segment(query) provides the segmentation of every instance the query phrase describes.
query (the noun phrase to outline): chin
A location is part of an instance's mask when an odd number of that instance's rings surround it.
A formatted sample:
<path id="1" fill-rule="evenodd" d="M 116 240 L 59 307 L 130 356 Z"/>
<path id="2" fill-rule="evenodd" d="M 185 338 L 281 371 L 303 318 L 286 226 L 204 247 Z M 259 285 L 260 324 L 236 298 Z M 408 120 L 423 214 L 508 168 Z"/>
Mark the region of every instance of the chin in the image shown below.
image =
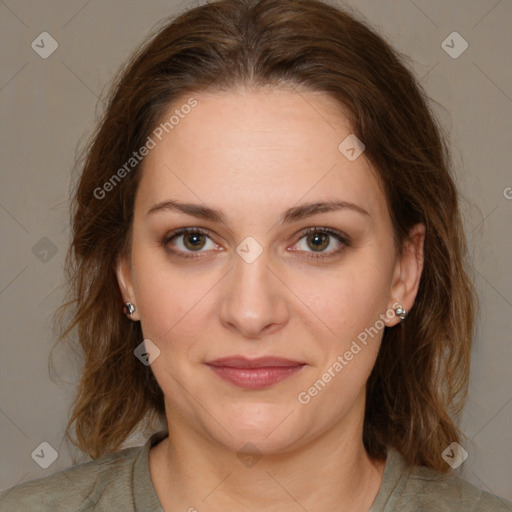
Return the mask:
<path id="1" fill-rule="evenodd" d="M 272 435 L 268 436 L 268 432 L 265 433 L 253 431 L 241 431 L 233 433 L 233 437 L 225 440 L 227 442 L 226 446 L 232 451 L 236 453 L 248 453 L 258 455 L 267 455 L 283 453 L 289 451 L 295 440 L 293 435 L 288 431 L 281 433 L 285 435 Z"/>
<path id="2" fill-rule="evenodd" d="M 246 414 L 237 413 L 233 416 L 224 414 L 222 424 L 228 431 L 214 427 L 217 435 L 213 434 L 221 444 L 228 446 L 233 452 L 238 452 L 247 444 L 247 450 L 253 450 L 259 453 L 278 453 L 286 450 L 299 439 L 303 436 L 298 427 L 294 428 L 293 414 L 288 410 L 281 409 L 278 415 L 275 410 L 264 415 L 261 410 L 261 405 L 258 405 L 259 414 L 246 412 Z M 220 434 L 220 438 L 216 437 Z"/>

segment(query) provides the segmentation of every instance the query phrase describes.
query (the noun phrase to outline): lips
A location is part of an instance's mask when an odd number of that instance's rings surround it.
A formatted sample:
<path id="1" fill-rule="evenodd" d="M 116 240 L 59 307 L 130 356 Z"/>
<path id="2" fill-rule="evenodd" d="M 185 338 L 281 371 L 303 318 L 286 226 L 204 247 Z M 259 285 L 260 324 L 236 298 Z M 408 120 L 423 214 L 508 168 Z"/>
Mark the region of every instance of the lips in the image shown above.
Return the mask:
<path id="1" fill-rule="evenodd" d="M 279 357 L 264 357 L 252 359 L 238 356 L 233 356 L 214 360 L 206 363 L 221 379 L 242 388 L 251 389 L 259 389 L 269 387 L 291 376 L 301 370 L 307 363 L 287 359 Z"/>
<path id="2" fill-rule="evenodd" d="M 304 362 L 295 361 L 279 357 L 264 357 L 251 359 L 243 357 L 236 356 L 234 357 L 228 357 L 217 359 L 206 364 L 213 366 L 220 367 L 245 368 L 256 368 L 279 367 L 292 367 L 304 365 Z"/>

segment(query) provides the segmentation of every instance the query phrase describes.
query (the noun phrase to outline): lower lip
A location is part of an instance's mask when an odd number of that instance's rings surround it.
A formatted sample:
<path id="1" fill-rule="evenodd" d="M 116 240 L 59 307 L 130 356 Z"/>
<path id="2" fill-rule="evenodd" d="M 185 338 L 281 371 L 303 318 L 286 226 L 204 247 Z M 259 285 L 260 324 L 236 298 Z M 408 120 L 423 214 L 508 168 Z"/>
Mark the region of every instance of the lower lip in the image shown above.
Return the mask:
<path id="1" fill-rule="evenodd" d="M 259 389 L 268 387 L 286 379 L 299 371 L 304 365 L 289 367 L 274 367 L 252 368 L 241 368 L 214 366 L 209 365 L 212 370 L 221 378 L 226 381 L 243 388 L 250 389 Z"/>

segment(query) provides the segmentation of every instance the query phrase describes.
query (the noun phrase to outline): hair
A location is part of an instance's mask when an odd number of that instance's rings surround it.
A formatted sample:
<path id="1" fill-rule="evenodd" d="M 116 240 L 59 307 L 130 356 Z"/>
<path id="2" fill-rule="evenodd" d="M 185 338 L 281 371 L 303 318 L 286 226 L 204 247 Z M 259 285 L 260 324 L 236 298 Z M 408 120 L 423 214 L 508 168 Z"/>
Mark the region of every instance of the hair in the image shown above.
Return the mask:
<path id="1" fill-rule="evenodd" d="M 73 443 L 94 458 L 117 450 L 144 419 L 165 417 L 163 394 L 150 368 L 140 363 L 132 352 L 143 339 L 140 322 L 131 322 L 123 313 L 123 300 L 114 271 L 120 255 L 129 255 L 135 196 L 143 166 L 140 162 L 99 198 L 98 191 L 147 140 L 172 105 L 190 94 L 247 87 L 296 87 L 329 95 L 346 112 L 352 132 L 365 144 L 365 156 L 376 171 L 388 205 L 398 252 L 403 247 L 414 224 L 425 224 L 424 266 L 415 304 L 405 322 L 384 330 L 380 351 L 367 384 L 363 440 L 370 457 L 383 459 L 390 447 L 400 451 L 408 465 L 423 465 L 446 473 L 449 469 L 440 456 L 444 449 L 462 436 L 457 424 L 467 393 L 476 296 L 465 268 L 466 243 L 448 146 L 426 96 L 403 57 L 362 21 L 335 6 L 318 0 L 218 0 L 189 10 L 165 20 L 165 24 L 142 45 L 120 71 L 111 88 L 104 113 L 86 148 L 82 172 L 72 199 L 72 240 L 65 260 L 71 298 L 61 308 L 72 308 L 73 314 L 59 338 L 73 337 L 83 356 L 83 367 L 66 432 Z"/>

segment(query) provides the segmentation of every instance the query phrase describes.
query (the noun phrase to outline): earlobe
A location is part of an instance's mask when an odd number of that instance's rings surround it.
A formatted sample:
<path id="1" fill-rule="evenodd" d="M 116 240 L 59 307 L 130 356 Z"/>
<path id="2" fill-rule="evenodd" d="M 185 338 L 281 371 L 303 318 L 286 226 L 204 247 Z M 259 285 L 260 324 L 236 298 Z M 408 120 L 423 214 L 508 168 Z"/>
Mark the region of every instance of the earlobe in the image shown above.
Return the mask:
<path id="1" fill-rule="evenodd" d="M 397 307 L 401 310 L 408 313 L 412 308 L 418 291 L 424 264 L 424 244 L 426 231 L 424 224 L 417 224 L 410 230 L 408 240 L 405 241 L 401 255 L 397 259 L 393 281 L 391 298 L 392 302 L 391 306 L 395 312 L 396 316 L 389 322 L 389 326 L 395 325 L 401 321 L 405 320 L 396 311 Z"/>
<path id="2" fill-rule="evenodd" d="M 115 270 L 118 284 L 123 300 L 123 311 L 131 320 L 138 321 L 139 319 L 137 309 L 135 305 L 135 296 L 134 292 L 130 265 L 126 258 L 127 257 L 120 257 L 117 262 Z"/>

